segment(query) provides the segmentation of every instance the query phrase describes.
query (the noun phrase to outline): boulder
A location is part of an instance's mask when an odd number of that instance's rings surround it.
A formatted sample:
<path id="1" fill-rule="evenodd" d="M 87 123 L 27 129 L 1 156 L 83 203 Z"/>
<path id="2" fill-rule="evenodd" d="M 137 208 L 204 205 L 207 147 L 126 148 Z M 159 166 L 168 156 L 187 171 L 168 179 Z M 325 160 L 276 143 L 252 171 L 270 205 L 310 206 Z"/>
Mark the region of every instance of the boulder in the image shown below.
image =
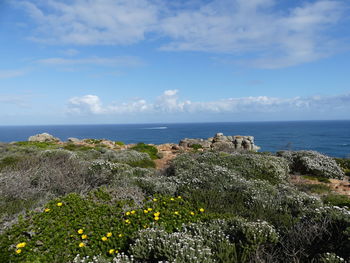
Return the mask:
<path id="1" fill-rule="evenodd" d="M 68 138 L 67 142 L 72 143 L 77 143 L 81 142 L 81 140 L 77 138 L 71 137 L 69 138 Z"/>
<path id="2" fill-rule="evenodd" d="M 343 171 L 333 158 L 327 156 L 322 154 L 315 151 L 281 151 L 277 152 L 277 156 L 283 157 L 288 161 L 291 171 L 295 173 L 317 176 L 322 176 L 322 177 L 338 179 L 343 179 L 345 175 Z"/>
<path id="3" fill-rule="evenodd" d="M 206 139 L 192 139 L 186 138 L 180 141 L 179 146 L 186 148 L 190 148 L 194 145 L 201 145 L 204 150 L 212 149 L 214 150 L 227 152 L 240 151 L 257 151 L 261 148 L 254 144 L 254 136 L 239 136 L 241 135 L 233 136 L 226 136 L 222 133 L 218 133 L 213 137 Z"/>
<path id="4" fill-rule="evenodd" d="M 32 136 L 31 135 L 28 139 L 28 141 L 33 142 L 60 142 L 60 139 L 53 136 L 47 133 L 41 133 L 43 134 L 39 134 Z"/>

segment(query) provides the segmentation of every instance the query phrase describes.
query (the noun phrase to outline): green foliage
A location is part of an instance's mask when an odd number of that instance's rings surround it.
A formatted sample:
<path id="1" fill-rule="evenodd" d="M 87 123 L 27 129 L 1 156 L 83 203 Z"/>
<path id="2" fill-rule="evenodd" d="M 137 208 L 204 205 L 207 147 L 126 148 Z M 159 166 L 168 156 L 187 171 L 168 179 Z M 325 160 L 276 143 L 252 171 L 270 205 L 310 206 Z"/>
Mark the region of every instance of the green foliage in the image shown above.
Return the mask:
<path id="1" fill-rule="evenodd" d="M 146 159 L 138 161 L 133 161 L 126 163 L 129 165 L 133 167 L 150 168 L 155 168 L 156 166 L 155 162 L 153 160 L 149 160 Z"/>
<path id="2" fill-rule="evenodd" d="M 25 147 L 34 147 L 42 149 L 55 149 L 60 147 L 59 145 L 53 142 L 39 142 L 23 141 L 19 141 L 21 142 L 16 142 L 15 145 Z"/>
<path id="3" fill-rule="evenodd" d="M 7 156 L 1 159 L 0 160 L 0 172 L 3 168 L 7 167 L 11 167 L 15 165 L 21 158 L 18 156 Z"/>
<path id="4" fill-rule="evenodd" d="M 123 146 L 126 144 L 124 142 L 120 141 L 115 141 L 115 144 L 119 146 Z"/>
<path id="5" fill-rule="evenodd" d="M 340 158 L 334 158 L 335 160 L 338 164 L 344 171 L 347 176 L 350 176 L 350 159 Z"/>
<path id="6" fill-rule="evenodd" d="M 344 207 L 350 208 L 350 199 L 349 197 L 345 195 L 335 194 L 331 194 L 324 197 L 323 198 L 324 202 L 331 205 L 335 206 Z"/>
<path id="7" fill-rule="evenodd" d="M 72 143 L 70 143 L 66 144 L 63 148 L 66 150 L 73 151 L 88 151 L 92 149 L 94 149 L 94 147 L 84 145 L 80 145 Z"/>
<path id="8" fill-rule="evenodd" d="M 193 144 L 189 147 L 195 150 L 196 151 L 203 148 L 202 145 L 198 144 Z"/>
<path id="9" fill-rule="evenodd" d="M 306 175 L 302 176 L 302 177 L 309 180 L 317 181 L 325 183 L 330 183 L 330 180 L 328 178 L 320 176 L 315 176 Z"/>
<path id="10" fill-rule="evenodd" d="M 130 148 L 133 150 L 146 153 L 149 155 L 152 160 L 157 159 L 158 159 L 158 151 L 156 147 L 154 146 L 143 143 L 138 143 L 138 144 Z"/>
<path id="11" fill-rule="evenodd" d="M 92 198 L 84 198 L 76 194 L 70 194 L 62 198 L 50 201 L 41 212 L 28 213 L 24 219 L 0 236 L 0 258 L 5 262 L 32 262 L 36 260 L 40 262 L 66 262 L 73 259 L 75 255 L 90 256 L 101 254 L 107 256 L 111 256 L 109 252 L 111 248 L 120 251 L 127 251 L 129 244 L 129 240 L 138 230 L 156 226 L 160 226 L 170 232 L 174 231 L 184 223 L 195 222 L 206 217 L 205 212 L 179 197 L 156 197 L 145 202 L 142 208 L 129 211 L 123 211 L 123 203 L 117 201 L 111 205 L 111 197 L 106 193 L 99 191 Z M 21 253 L 16 254 L 16 244 L 26 243 L 25 247 L 21 248 Z"/>
<path id="12" fill-rule="evenodd" d="M 298 189 L 302 191 L 307 192 L 319 194 L 326 194 L 331 192 L 331 188 L 329 186 L 322 184 L 303 184 L 298 186 Z"/>

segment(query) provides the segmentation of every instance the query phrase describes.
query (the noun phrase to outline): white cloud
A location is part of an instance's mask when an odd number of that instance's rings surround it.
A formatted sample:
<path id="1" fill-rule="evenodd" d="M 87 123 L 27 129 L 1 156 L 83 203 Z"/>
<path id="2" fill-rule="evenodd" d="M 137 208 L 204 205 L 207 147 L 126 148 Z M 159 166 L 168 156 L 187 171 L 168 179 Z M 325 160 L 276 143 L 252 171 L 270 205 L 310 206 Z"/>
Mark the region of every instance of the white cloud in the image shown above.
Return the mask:
<path id="1" fill-rule="evenodd" d="M 146 0 L 81 0 L 64 2 L 55 0 L 50 0 L 46 1 L 20 1 L 21 5 L 28 13 L 40 26 L 36 40 L 54 43 L 69 43 L 85 45 L 106 44 L 131 44 L 144 39 L 145 34 L 150 31 L 153 26 L 157 21 L 157 7 L 153 4 Z"/>
<path id="2" fill-rule="evenodd" d="M 67 112 L 73 114 L 122 115 L 136 113 L 148 113 L 171 114 L 186 113 L 190 114 L 203 113 L 272 113 L 295 112 L 314 112 L 319 113 L 337 110 L 350 110 L 350 94 L 334 96 L 323 96 L 284 98 L 280 98 L 264 96 L 235 98 L 229 98 L 216 101 L 202 102 L 195 102 L 188 100 L 179 100 L 177 90 L 166 90 L 162 95 L 155 99 L 153 103 L 140 98 L 133 101 L 124 103 L 117 105 L 103 105 L 98 96 L 92 95 L 88 95 L 81 97 L 71 98 L 68 103 Z"/>
<path id="3" fill-rule="evenodd" d="M 172 37 L 172 41 L 161 48 L 167 50 L 184 50 L 218 52 L 240 55 L 249 54 L 255 58 L 241 61 L 242 63 L 261 68 L 278 68 L 291 66 L 316 60 L 330 55 L 334 52 L 336 44 L 327 34 L 331 27 L 336 25 L 345 13 L 343 4 L 339 1 L 321 0 L 313 2 L 306 2 L 302 5 L 286 12 L 277 12 L 272 8 L 279 2 L 272 0 L 263 0 L 255 1 L 237 0 L 233 1 L 223 0 L 215 0 L 197 10 L 182 11 L 171 17 L 164 19 L 162 26 L 163 33 Z"/>
<path id="4" fill-rule="evenodd" d="M 39 60 L 36 62 L 43 64 L 55 66 L 59 66 L 82 65 L 88 65 L 111 66 L 115 66 L 130 67 L 139 66 L 143 64 L 143 63 L 140 58 L 129 56 L 124 56 L 120 57 L 114 57 L 110 58 L 106 57 L 95 57 L 75 59 L 59 58 L 61 57 L 48 58 Z"/>
<path id="5" fill-rule="evenodd" d="M 21 5 L 39 25 L 36 36 L 32 39 L 56 44 L 60 43 L 79 45 L 127 45 L 137 43 L 148 38 L 148 34 L 157 39 L 163 37 L 164 43 L 159 49 L 170 51 L 197 51 L 226 54 L 233 57 L 236 62 L 255 67 L 272 69 L 291 66 L 316 60 L 330 56 L 346 45 L 341 43 L 340 39 L 331 34 L 346 15 L 349 6 L 345 1 L 337 0 L 298 1 L 298 3 L 287 3 L 295 6 L 281 9 L 281 1 L 275 0 L 232 0 L 192 1 L 183 4 L 162 0 L 81 0 L 64 2 L 56 0 L 45 1 L 36 0 L 32 1 L 20 1 Z"/>
<path id="6" fill-rule="evenodd" d="M 21 70 L 0 70 L 0 79 L 13 78 L 21 76 L 27 73 L 28 70 L 24 70 L 20 69 Z"/>

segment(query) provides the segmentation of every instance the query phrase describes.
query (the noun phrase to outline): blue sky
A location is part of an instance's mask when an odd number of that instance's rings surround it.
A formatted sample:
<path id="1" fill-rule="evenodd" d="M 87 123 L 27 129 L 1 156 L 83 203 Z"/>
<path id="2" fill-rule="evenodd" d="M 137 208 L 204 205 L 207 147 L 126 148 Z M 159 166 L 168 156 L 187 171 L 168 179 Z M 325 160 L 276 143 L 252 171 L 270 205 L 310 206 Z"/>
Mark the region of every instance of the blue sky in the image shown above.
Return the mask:
<path id="1" fill-rule="evenodd" d="M 0 125 L 37 124 L 52 124 L 178 122 L 295 120 L 349 119 L 350 105 L 350 18 L 349 14 L 350 2 L 346 0 L 298 0 L 288 1 L 266 0 L 191 0 L 185 1 L 139 0 L 6 0 L 0 2 Z"/>

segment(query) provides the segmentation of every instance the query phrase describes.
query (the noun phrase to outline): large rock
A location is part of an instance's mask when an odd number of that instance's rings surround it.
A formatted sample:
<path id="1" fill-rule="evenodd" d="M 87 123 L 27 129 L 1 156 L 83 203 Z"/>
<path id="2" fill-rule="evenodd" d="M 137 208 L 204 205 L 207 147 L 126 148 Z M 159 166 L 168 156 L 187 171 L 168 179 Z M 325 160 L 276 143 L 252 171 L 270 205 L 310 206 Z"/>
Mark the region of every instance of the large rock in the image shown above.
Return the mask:
<path id="1" fill-rule="evenodd" d="M 191 148 L 195 145 L 201 145 L 204 150 L 208 149 L 212 149 L 218 151 L 230 152 L 239 151 L 252 151 L 256 152 L 261 148 L 254 144 L 254 136 L 226 136 L 222 133 L 217 133 L 215 136 L 207 139 L 190 139 L 186 138 L 180 141 L 179 146 Z"/>
<path id="2" fill-rule="evenodd" d="M 292 172 L 297 173 L 311 175 L 316 176 L 320 176 L 328 178 L 343 179 L 345 175 L 343 171 L 333 158 L 327 156 L 322 154 L 315 151 L 279 151 L 277 155 L 285 158 L 289 163 L 290 168 Z"/>
<path id="3" fill-rule="evenodd" d="M 53 136 L 47 133 L 41 133 L 43 134 L 39 134 L 32 136 L 31 135 L 28 139 L 28 141 L 33 142 L 60 142 L 60 139 Z"/>

